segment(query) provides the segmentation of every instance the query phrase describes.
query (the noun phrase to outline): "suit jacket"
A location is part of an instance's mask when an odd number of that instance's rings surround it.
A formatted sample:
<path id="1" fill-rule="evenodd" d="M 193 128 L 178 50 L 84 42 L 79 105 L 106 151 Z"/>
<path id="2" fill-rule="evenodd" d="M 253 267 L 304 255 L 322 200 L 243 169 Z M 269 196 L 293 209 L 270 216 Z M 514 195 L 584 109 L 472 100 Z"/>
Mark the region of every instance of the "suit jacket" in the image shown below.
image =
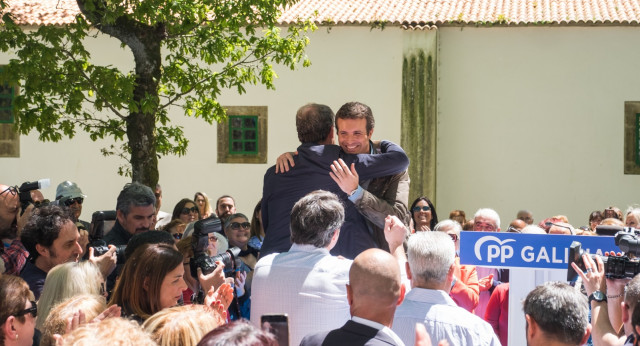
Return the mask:
<path id="1" fill-rule="evenodd" d="M 379 248 L 389 252 L 389 248 L 384 235 L 384 229 L 385 218 L 389 215 L 396 215 L 408 228 L 410 219 L 410 213 L 408 209 L 409 187 L 410 180 L 407 170 L 398 174 L 376 178 L 369 181 L 360 180 L 360 184 L 364 189 L 363 194 L 358 200 L 354 202 L 357 209 L 366 219 L 370 230 L 372 230 L 374 239 Z M 379 154 L 383 153 L 380 142 L 369 142 L 375 154 Z"/>
<path id="2" fill-rule="evenodd" d="M 303 338 L 300 346 L 334 346 L 383 345 L 397 345 L 391 337 L 372 327 L 349 320 L 344 326 L 338 329 L 308 335 Z"/>
<path id="3" fill-rule="evenodd" d="M 348 166 L 353 162 L 361 180 L 365 180 L 404 172 L 408 168 L 409 160 L 401 147 L 391 142 L 384 141 L 380 144 L 385 153 L 376 155 L 366 154 L 351 155 L 343 153 L 339 146 L 331 145 L 303 144 L 297 149 L 299 154 L 294 157 L 295 167 L 288 172 L 275 174 L 275 166 L 271 167 L 264 176 L 262 207 L 262 219 L 265 231 L 265 237 L 261 250 L 261 257 L 269 254 L 288 251 L 291 246 L 290 233 L 290 215 L 293 205 L 301 198 L 312 191 L 320 189 L 335 193 L 341 200 L 345 208 L 345 220 L 337 243 L 330 253 L 352 259 L 364 250 L 377 246 L 368 229 L 365 219 L 329 175 L 330 166 L 333 161 L 342 158 Z"/>

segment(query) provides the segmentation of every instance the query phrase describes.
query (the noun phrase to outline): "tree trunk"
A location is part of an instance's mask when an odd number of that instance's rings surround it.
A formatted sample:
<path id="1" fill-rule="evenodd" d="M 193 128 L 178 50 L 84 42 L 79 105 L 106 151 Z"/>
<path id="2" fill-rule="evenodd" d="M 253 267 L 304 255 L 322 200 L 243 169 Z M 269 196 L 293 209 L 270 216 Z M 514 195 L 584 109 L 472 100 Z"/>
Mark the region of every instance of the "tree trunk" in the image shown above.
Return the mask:
<path id="1" fill-rule="evenodd" d="M 163 29 L 147 27 L 142 30 L 136 30 L 137 42 L 142 46 L 132 47 L 135 60 L 136 84 L 134 91 L 133 100 L 139 107 L 138 112 L 131 112 L 128 117 L 127 124 L 127 136 L 129 141 L 130 155 L 130 161 L 132 172 L 132 180 L 148 186 L 153 189 L 159 180 L 158 161 L 156 150 L 156 140 L 155 131 L 156 123 L 155 114 L 159 102 L 158 85 L 161 75 L 161 44 L 163 36 Z"/>

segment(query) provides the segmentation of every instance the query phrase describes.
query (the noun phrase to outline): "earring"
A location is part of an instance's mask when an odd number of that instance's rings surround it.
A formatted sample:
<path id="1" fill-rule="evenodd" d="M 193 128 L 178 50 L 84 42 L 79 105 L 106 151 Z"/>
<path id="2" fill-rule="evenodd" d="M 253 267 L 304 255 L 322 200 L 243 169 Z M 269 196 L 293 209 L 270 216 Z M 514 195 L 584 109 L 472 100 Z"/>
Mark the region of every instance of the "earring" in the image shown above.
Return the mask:
<path id="1" fill-rule="evenodd" d="M 18 335 L 17 333 L 15 339 L 18 340 Z"/>

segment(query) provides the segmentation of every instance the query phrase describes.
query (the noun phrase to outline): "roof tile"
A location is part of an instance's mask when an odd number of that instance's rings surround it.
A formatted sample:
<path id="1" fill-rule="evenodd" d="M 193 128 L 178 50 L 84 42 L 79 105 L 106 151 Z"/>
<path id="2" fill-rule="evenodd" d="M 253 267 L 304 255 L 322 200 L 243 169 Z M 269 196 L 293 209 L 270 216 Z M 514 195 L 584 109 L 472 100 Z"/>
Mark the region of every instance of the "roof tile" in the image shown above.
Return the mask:
<path id="1" fill-rule="evenodd" d="M 590 25 L 596 24 L 637 25 L 640 21 L 640 0 L 347 0 L 301 0 L 284 10 L 279 20 L 282 25 L 292 24 L 301 18 L 310 18 L 319 23 L 329 23 L 335 25 L 367 25 L 381 21 L 393 25 L 413 26 L 435 26 L 478 24 L 522 25 L 533 24 Z M 72 22 L 79 11 L 75 0 L 6 0 L 18 23 L 25 25 L 60 25 Z"/>

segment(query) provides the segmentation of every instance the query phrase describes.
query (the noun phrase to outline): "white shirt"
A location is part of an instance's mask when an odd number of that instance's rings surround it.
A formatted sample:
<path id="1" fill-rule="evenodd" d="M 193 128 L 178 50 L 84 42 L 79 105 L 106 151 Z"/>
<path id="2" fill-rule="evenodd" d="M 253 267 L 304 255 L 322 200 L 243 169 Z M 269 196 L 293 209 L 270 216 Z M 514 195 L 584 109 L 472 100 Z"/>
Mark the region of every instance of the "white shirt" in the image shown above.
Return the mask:
<path id="1" fill-rule="evenodd" d="M 431 338 L 432 345 L 436 345 L 441 340 L 446 339 L 451 346 L 460 345 L 478 346 L 485 345 L 501 345 L 490 324 L 464 309 L 457 306 L 445 291 L 419 288 L 415 287 L 406 295 L 405 299 L 396 311 L 393 323 L 392 329 L 403 341 L 407 345 L 415 345 L 415 323 L 423 323 Z"/>
<path id="2" fill-rule="evenodd" d="M 396 345 L 400 346 L 404 346 L 403 342 L 392 330 L 380 323 L 366 319 L 357 316 L 353 316 L 352 319 L 353 321 L 370 327 L 378 330 L 385 334 L 395 341 Z"/>
<path id="3" fill-rule="evenodd" d="M 259 260 L 255 267 L 252 285 L 251 321 L 254 325 L 259 326 L 261 316 L 265 314 L 288 314 L 290 337 L 290 345 L 299 345 L 305 335 L 325 330 L 332 330 L 342 327 L 351 317 L 346 291 L 346 285 L 349 279 L 349 271 L 352 261 L 331 256 L 328 250 L 310 245 L 293 244 L 288 252 L 277 254 L 271 254 Z"/>

